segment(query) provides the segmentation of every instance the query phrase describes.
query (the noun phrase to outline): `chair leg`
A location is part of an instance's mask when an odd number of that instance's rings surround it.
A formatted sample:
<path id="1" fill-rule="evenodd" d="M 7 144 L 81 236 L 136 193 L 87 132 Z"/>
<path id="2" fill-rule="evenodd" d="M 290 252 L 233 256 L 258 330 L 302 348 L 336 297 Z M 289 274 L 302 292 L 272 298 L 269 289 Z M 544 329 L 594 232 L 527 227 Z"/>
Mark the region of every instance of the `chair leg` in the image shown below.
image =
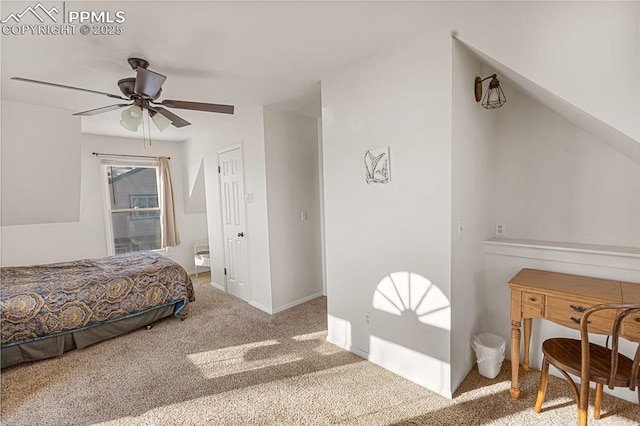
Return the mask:
<path id="1" fill-rule="evenodd" d="M 584 379 L 581 383 L 578 406 L 578 426 L 587 426 L 587 422 L 589 403 L 589 381 L 584 381 Z"/>
<path id="2" fill-rule="evenodd" d="M 600 414 L 601 412 L 601 408 L 603 392 L 603 385 L 604 384 L 596 383 L 596 390 L 594 406 L 594 419 L 599 420 L 601 416 Z"/>
<path id="3" fill-rule="evenodd" d="M 543 362 L 540 380 L 538 393 L 536 403 L 534 409 L 535 413 L 540 413 L 545 396 L 547 387 L 548 377 L 549 364 L 545 355 L 543 358 Z"/>
<path id="4" fill-rule="evenodd" d="M 580 391 L 575 383 L 569 374 L 567 374 L 564 370 L 560 369 L 558 369 L 563 375 L 567 380 L 567 382 L 570 386 L 574 394 L 574 398 L 579 408 L 580 405 Z"/>

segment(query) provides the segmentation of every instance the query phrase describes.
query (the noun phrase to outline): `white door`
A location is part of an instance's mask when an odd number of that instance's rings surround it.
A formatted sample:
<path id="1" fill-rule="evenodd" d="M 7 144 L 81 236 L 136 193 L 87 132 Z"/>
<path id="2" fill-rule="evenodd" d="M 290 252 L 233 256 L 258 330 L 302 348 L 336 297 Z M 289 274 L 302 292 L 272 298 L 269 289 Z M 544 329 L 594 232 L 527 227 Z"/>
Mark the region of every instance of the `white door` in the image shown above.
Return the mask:
<path id="1" fill-rule="evenodd" d="M 242 155 L 241 148 L 236 148 L 231 150 L 219 153 L 219 167 L 223 229 L 226 282 L 227 292 L 246 301 L 250 299 L 249 286 L 247 280 L 248 271 L 245 229 L 245 212 L 243 178 L 242 161 Z"/>

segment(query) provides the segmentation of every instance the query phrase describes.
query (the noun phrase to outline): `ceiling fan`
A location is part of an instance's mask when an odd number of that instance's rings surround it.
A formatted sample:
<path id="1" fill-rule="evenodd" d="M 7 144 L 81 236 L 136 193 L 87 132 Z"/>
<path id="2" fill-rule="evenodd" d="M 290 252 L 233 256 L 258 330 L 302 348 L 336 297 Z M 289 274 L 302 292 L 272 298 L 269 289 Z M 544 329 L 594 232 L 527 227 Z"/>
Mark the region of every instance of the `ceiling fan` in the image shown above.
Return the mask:
<path id="1" fill-rule="evenodd" d="M 90 116 L 127 107 L 122 113 L 122 125 L 129 130 L 136 131 L 142 119 L 142 111 L 147 110 L 152 119 L 162 131 L 170 124 L 179 128 L 192 124 L 163 107 L 229 114 L 234 114 L 234 106 L 228 105 L 165 99 L 161 101 L 157 101 L 162 91 L 162 85 L 167 77 L 153 71 L 148 70 L 149 61 L 138 58 L 129 58 L 128 63 L 136 73 L 136 77 L 125 78 L 118 81 L 118 86 L 124 96 L 88 89 L 48 82 L 18 77 L 12 77 L 13 80 L 39 84 L 75 90 L 97 94 L 130 102 L 116 104 L 80 112 L 73 114 L 80 116 Z"/>

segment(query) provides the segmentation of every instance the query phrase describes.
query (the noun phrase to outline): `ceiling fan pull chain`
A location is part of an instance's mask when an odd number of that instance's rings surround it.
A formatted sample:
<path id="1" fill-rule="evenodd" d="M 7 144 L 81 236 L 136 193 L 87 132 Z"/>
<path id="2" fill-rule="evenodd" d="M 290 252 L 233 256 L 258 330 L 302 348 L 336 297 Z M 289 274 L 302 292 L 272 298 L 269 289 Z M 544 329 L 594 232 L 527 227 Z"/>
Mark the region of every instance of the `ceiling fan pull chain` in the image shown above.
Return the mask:
<path id="1" fill-rule="evenodd" d="M 148 109 L 146 114 L 147 120 L 147 125 L 149 141 L 149 146 L 151 149 L 152 141 L 151 143 L 151 138 L 150 113 Z"/>
<path id="2" fill-rule="evenodd" d="M 142 123 L 143 143 L 143 147 L 146 151 L 146 127 L 144 117 L 144 110 L 142 112 L 143 116 Z"/>

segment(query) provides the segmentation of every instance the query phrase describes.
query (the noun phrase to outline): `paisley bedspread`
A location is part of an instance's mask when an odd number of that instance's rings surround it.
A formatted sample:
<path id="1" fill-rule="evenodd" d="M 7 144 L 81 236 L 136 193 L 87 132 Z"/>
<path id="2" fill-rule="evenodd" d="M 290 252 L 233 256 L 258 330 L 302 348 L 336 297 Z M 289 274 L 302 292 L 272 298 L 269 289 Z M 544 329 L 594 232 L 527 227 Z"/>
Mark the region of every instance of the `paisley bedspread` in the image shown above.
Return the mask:
<path id="1" fill-rule="evenodd" d="M 186 271 L 171 259 L 153 252 L 138 252 L 97 259 L 91 259 L 37 266 L 0 268 L 1 347 L 6 347 L 86 328 L 106 322 L 115 321 L 148 311 L 160 306 L 175 305 L 174 315 L 183 318 L 187 315 L 189 302 L 194 301 L 193 285 Z"/>

